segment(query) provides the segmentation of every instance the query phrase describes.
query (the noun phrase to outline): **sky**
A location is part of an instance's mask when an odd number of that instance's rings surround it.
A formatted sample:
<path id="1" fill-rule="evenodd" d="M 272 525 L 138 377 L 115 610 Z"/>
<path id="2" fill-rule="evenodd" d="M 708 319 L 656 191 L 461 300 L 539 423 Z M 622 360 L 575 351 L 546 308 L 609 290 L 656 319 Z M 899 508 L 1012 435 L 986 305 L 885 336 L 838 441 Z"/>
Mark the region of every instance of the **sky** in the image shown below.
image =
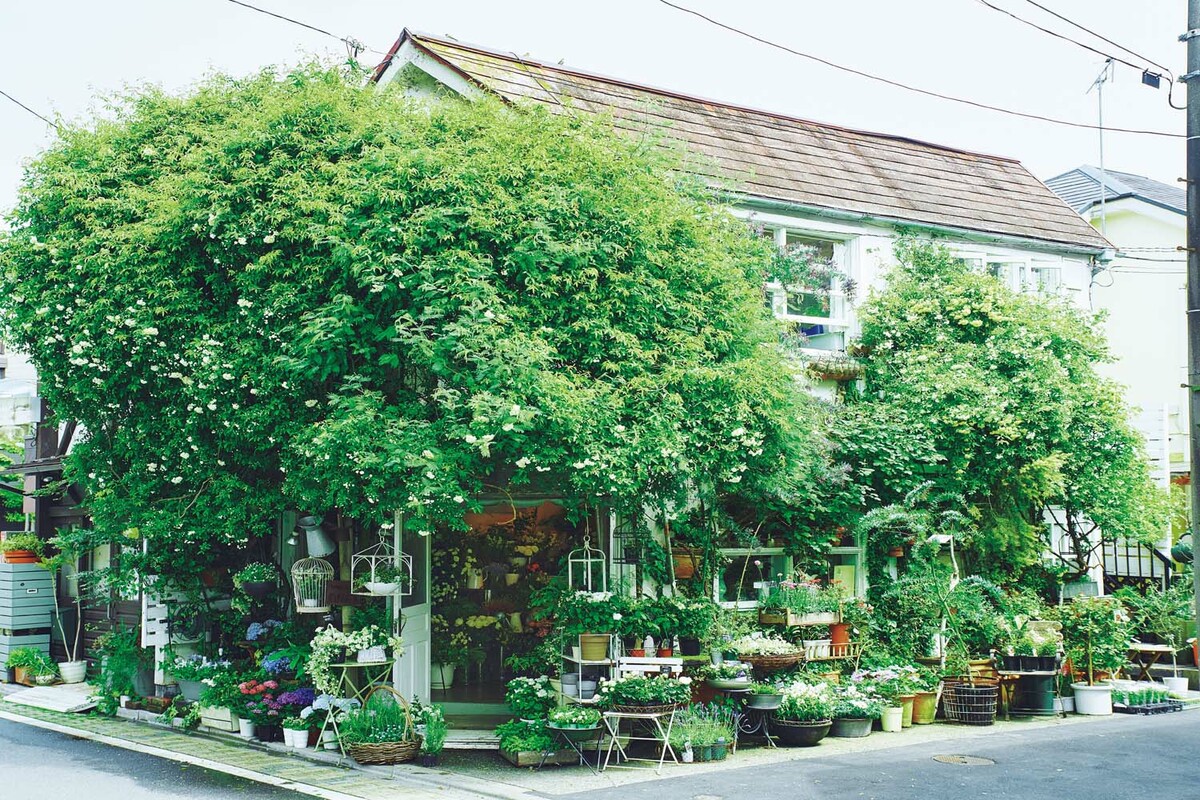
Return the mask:
<path id="1" fill-rule="evenodd" d="M 823 122 L 910 137 L 963 149 L 1018 158 L 1041 180 L 1082 164 L 1099 164 L 1099 133 L 1017 118 L 918 95 L 849 75 L 746 39 L 651 0 L 437 0 L 418 4 L 399 0 L 247 0 L 385 52 L 404 26 L 642 83 Z M 1097 120 L 1097 94 L 1089 88 L 1104 66 L 1104 56 L 1029 28 L 973 0 L 673 0 L 720 21 L 795 49 L 901 82 L 989 104 L 1087 123 Z M 334 39 L 221 0 L 0 0 L 0 88 L 44 115 L 80 120 L 102 111 L 104 95 L 130 85 L 153 83 L 180 92 L 212 71 L 243 74 L 313 56 L 345 57 L 345 46 Z M 1043 5 L 1181 74 L 1186 50 L 1176 39 L 1185 28 L 1185 0 L 1038 0 Z M 1158 91 L 1142 86 L 1137 70 L 1118 64 L 1103 93 L 1106 125 L 1183 133 L 1185 113 L 1168 108 L 1166 78 Z M 54 141 L 48 125 L 0 97 L 0 210 L 13 206 L 24 162 Z M 1173 183 L 1185 173 L 1183 140 L 1109 132 L 1104 136 L 1105 166 Z M 1112 54 L 1143 61 L 1047 15 L 1028 0 L 987 1 Z M 381 56 L 367 51 L 360 60 L 372 66 Z M 1183 85 L 1176 87 L 1176 103 L 1183 105 Z"/>

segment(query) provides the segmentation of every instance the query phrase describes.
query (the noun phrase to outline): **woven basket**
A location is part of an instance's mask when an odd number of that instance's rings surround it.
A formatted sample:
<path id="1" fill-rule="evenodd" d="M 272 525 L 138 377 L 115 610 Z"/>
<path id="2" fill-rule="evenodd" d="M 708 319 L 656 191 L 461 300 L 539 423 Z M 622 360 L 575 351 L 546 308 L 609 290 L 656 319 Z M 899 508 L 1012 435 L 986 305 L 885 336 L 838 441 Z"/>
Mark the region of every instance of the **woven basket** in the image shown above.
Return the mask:
<path id="1" fill-rule="evenodd" d="M 764 672 L 772 672 L 793 666 L 803 659 L 802 653 L 787 655 L 757 655 L 739 654 L 739 660 L 750 664 Z"/>
<path id="2" fill-rule="evenodd" d="M 347 744 L 346 751 L 357 763 L 369 765 L 392 765 L 411 761 L 415 759 L 419 752 L 422 740 L 416 735 L 409 702 L 391 686 L 379 686 L 370 690 L 364 699 L 363 708 L 367 708 L 373 695 L 381 692 L 390 694 L 404 709 L 408 728 L 412 733 L 413 738 L 398 742 L 364 743 Z"/>
<path id="3" fill-rule="evenodd" d="M 679 704 L 667 703 L 669 704 L 647 705 L 638 706 L 636 705 L 626 705 L 614 704 L 611 709 L 619 713 L 634 714 L 659 714 L 672 712 L 679 708 Z"/>

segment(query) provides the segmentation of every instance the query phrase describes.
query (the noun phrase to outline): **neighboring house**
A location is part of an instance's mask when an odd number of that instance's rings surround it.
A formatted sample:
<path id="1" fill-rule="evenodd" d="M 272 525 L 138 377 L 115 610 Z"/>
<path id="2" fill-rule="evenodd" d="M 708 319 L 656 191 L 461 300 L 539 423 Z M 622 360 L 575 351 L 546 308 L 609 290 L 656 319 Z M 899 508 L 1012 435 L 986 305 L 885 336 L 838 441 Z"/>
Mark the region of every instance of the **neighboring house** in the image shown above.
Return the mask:
<path id="1" fill-rule="evenodd" d="M 690 166 L 729 191 L 736 213 L 759 226 L 781 246 L 806 244 L 831 261 L 864 293 L 881 284 L 883 271 L 893 260 L 893 242 L 905 231 L 934 236 L 966 260 L 1005 279 L 1013 289 L 1066 296 L 1081 308 L 1089 308 L 1093 276 L 1114 253 L 1110 243 L 1016 160 L 967 152 L 897 136 L 853 130 L 663 90 L 406 30 L 373 76 L 380 87 L 394 83 L 415 96 L 500 97 L 504 102 L 545 104 L 557 113 L 610 115 L 617 129 L 637 136 L 649 132 L 682 141 L 695 157 Z M 838 359 L 859 329 L 854 303 L 840 293 L 840 282 L 818 293 L 790 291 L 783 286 L 767 286 L 768 301 L 775 314 L 793 324 L 813 360 Z M 830 571 L 865 588 L 861 542 L 848 540 L 828 552 Z M 619 522 L 606 520 L 600 541 L 617 577 L 625 567 L 621 555 L 623 535 Z M 416 658 L 403 658 L 409 673 L 398 676 L 398 684 L 423 697 L 427 681 Z M 790 562 L 782 551 L 754 551 L 754 558 L 770 558 L 768 574 L 789 570 Z M 405 639 L 430 611 L 421 605 L 406 612 Z M 717 598 L 729 604 L 754 605 L 754 599 L 727 593 L 717 584 Z M 723 552 L 743 574 L 749 552 L 731 549 Z M 838 380 L 821 380 L 816 391 L 829 397 L 836 391 Z"/>
<path id="2" fill-rule="evenodd" d="M 1190 472 L 1189 457 L 1186 322 L 1186 253 L 1182 251 L 1186 238 L 1186 197 L 1184 188 L 1133 174 L 1082 166 L 1047 180 L 1047 185 L 1118 247 L 1117 257 L 1095 279 L 1092 290 L 1093 309 L 1107 313 L 1105 326 L 1115 362 L 1102 368 L 1127 388 L 1127 399 L 1135 408 L 1134 423 L 1146 439 L 1152 465 L 1164 486 L 1170 481 L 1185 482 Z M 1106 553 L 1106 568 L 1111 577 L 1161 577 L 1167 564 L 1163 558 L 1117 550 Z"/>
<path id="3" fill-rule="evenodd" d="M 4 342 L 0 342 L 0 437 L 11 437 L 20 441 L 29 433 L 35 420 L 33 414 L 34 402 L 37 392 L 37 371 L 23 354 L 7 350 Z"/>

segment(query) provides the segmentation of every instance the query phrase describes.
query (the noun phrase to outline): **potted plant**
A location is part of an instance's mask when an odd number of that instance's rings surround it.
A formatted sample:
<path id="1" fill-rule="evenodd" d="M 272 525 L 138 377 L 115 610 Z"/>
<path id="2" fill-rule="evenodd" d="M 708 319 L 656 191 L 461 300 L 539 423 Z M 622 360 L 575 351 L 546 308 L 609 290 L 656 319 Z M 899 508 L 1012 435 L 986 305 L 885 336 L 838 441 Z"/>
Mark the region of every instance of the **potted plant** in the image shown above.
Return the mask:
<path id="1" fill-rule="evenodd" d="M 276 588 L 278 573 L 273 564 L 262 562 L 253 562 L 245 566 L 234 575 L 233 579 L 234 585 L 248 596 L 257 600 L 265 599 Z"/>
<path id="2" fill-rule="evenodd" d="M 513 715 L 519 719 L 528 720 L 545 719 L 549 711 L 557 705 L 558 698 L 552 688 L 548 677 L 542 676 L 537 678 L 525 677 L 518 677 L 509 681 L 506 687 L 505 701 Z"/>
<path id="3" fill-rule="evenodd" d="M 701 642 L 709 637 L 716 624 L 718 609 L 717 604 L 706 598 L 693 598 L 678 596 L 674 598 L 676 611 L 674 623 L 674 633 L 679 639 L 680 652 L 684 656 L 698 656 L 701 652 Z"/>
<path id="4" fill-rule="evenodd" d="M 833 694 L 829 684 L 812 684 L 797 682 L 785 688 L 780 706 L 776 711 L 772 726 L 784 744 L 795 746 L 812 746 L 818 744 L 829 732 L 832 726 L 833 706 Z"/>
<path id="5" fill-rule="evenodd" d="M 6 563 L 15 564 L 36 564 L 42 559 L 44 550 L 44 543 L 33 532 L 9 532 L 0 542 L 0 553 Z"/>
<path id="6" fill-rule="evenodd" d="M 375 689 L 362 708 L 349 711 L 337 725 L 341 743 L 351 757 L 360 764 L 391 765 L 414 760 L 420 751 L 421 741 L 409 706 L 393 689 L 384 694 Z"/>
<path id="7" fill-rule="evenodd" d="M 55 623 L 63 642 L 68 660 L 59 663 L 58 668 L 64 682 L 70 684 L 82 683 L 86 677 L 87 661 L 79 658 L 83 627 L 81 596 L 78 591 L 73 600 L 76 612 L 73 636 L 68 637 L 63 622 L 58 596 L 59 578 L 62 568 L 69 564 L 74 567 L 78 560 L 73 550 L 68 549 L 62 539 L 55 539 L 53 543 L 61 549 L 56 555 L 43 558 L 39 563 L 51 575 L 51 593 L 54 605 Z"/>
<path id="8" fill-rule="evenodd" d="M 552 730 L 560 731 L 562 735 L 577 743 L 597 738 L 597 731 L 601 722 L 601 715 L 598 710 L 575 705 L 552 710 L 547 719 L 547 727 Z"/>
<path id="9" fill-rule="evenodd" d="M 360 663 L 368 663 L 386 660 L 388 647 L 395 652 L 402 652 L 403 640 L 376 625 L 369 625 L 347 634 L 331 626 L 318 630 L 311 642 L 312 652 L 307 662 L 306 669 L 317 690 L 326 694 L 336 694 L 339 690 L 337 677 L 333 673 L 331 665 L 345 652 L 353 654 Z"/>
<path id="10" fill-rule="evenodd" d="M 422 707 L 423 732 L 419 754 L 419 762 L 422 767 L 436 767 L 447 737 L 448 728 L 443 710 L 440 706 L 432 705 Z"/>
<path id="11" fill-rule="evenodd" d="M 755 632 L 735 639 L 729 645 L 729 649 L 736 653 L 738 659 L 751 664 L 764 672 L 773 672 L 795 665 L 803 658 L 804 653 L 800 648 L 776 635 Z"/>
<path id="12" fill-rule="evenodd" d="M 611 680 L 602 679 L 598 691 L 599 703 L 604 708 L 631 713 L 666 713 L 689 701 L 691 697 L 690 677 L 673 678 L 662 676 L 648 677 L 641 675 L 628 675 Z"/>
<path id="13" fill-rule="evenodd" d="M 497 727 L 494 731 L 499 740 L 499 746 L 502 757 L 519 767 L 535 767 L 545 763 L 557 763 L 557 743 L 554 734 L 550 733 L 544 720 L 525 722 L 518 720 L 512 720 Z M 576 757 L 573 751 L 569 756 Z"/>
<path id="14" fill-rule="evenodd" d="M 284 718 L 282 722 L 284 745 L 302 750 L 308 746 L 309 731 L 310 725 L 308 721 L 297 716 Z"/>
<path id="15" fill-rule="evenodd" d="M 750 687 L 750 691 L 746 698 L 747 707 L 762 711 L 776 710 L 781 703 L 783 695 L 782 691 L 776 684 L 769 682 L 755 682 Z"/>
<path id="16" fill-rule="evenodd" d="M 278 682 L 271 680 L 259 680 L 256 676 L 243 681 L 237 686 L 242 698 L 242 704 L 239 710 L 240 727 L 239 731 L 244 738 L 257 738 L 263 741 L 281 741 L 283 736 L 281 725 L 282 715 L 275 699 L 279 688 Z"/>
<path id="17" fill-rule="evenodd" d="M 55 674 L 55 666 L 49 656 L 36 648 L 27 646 L 15 647 L 9 652 L 6 663 L 7 668 L 12 672 L 14 682 L 30 686 L 38 684 L 38 678 Z"/>
<path id="18" fill-rule="evenodd" d="M 874 720 L 879 719 L 883 712 L 884 705 L 882 699 L 867 688 L 851 683 L 833 685 L 833 721 L 830 731 L 831 736 L 843 738 L 862 738 L 870 734 Z"/>
<path id="19" fill-rule="evenodd" d="M 703 665 L 698 670 L 705 678 L 708 685 L 720 690 L 741 690 L 751 688 L 752 680 L 752 669 L 749 665 L 738 662 L 724 662 L 713 665 Z"/>
<path id="20" fill-rule="evenodd" d="M 1075 670 L 1082 673 L 1086 680 L 1073 683 L 1076 713 L 1088 715 L 1106 715 L 1112 713 L 1112 684 L 1098 682 L 1096 672 L 1114 673 L 1124 666 L 1128 654 L 1130 637 L 1128 617 L 1124 608 L 1116 598 L 1106 597 L 1078 597 L 1056 610 L 1062 625 L 1065 648 Z"/>
<path id="21" fill-rule="evenodd" d="M 239 686 L 243 678 L 228 666 L 222 669 L 214 669 L 205 680 L 199 698 L 201 721 L 206 727 L 226 732 L 239 732 L 241 727 L 239 714 L 244 706 Z"/>
<path id="22" fill-rule="evenodd" d="M 390 563 L 382 563 L 374 565 L 369 573 L 360 575 L 355 579 L 354 591 L 379 596 L 389 596 L 395 594 L 411 581 L 411 575 L 407 569 Z"/>
<path id="23" fill-rule="evenodd" d="M 1173 677 L 1163 679 L 1171 691 L 1178 694 L 1187 691 L 1188 683 L 1187 678 L 1181 678 L 1178 673 L 1177 651 L 1182 645 L 1180 633 L 1192 620 L 1194 598 L 1191 592 L 1192 583 L 1188 580 L 1176 580 L 1165 591 L 1156 586 L 1149 587 L 1143 594 L 1129 589 L 1119 593 L 1130 609 L 1133 624 L 1136 629 L 1153 635 L 1163 644 L 1171 648 Z"/>

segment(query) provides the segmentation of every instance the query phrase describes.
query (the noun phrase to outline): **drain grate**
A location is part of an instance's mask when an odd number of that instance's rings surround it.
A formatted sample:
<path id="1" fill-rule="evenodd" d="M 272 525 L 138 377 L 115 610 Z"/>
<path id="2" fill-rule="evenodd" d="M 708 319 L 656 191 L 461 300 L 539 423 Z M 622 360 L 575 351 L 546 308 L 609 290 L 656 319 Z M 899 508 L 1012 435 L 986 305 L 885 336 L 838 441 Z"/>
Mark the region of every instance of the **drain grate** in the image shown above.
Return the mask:
<path id="1" fill-rule="evenodd" d="M 940 763 L 959 765 L 994 765 L 995 761 L 987 758 L 967 755 L 953 754 L 935 755 L 932 759 Z"/>

